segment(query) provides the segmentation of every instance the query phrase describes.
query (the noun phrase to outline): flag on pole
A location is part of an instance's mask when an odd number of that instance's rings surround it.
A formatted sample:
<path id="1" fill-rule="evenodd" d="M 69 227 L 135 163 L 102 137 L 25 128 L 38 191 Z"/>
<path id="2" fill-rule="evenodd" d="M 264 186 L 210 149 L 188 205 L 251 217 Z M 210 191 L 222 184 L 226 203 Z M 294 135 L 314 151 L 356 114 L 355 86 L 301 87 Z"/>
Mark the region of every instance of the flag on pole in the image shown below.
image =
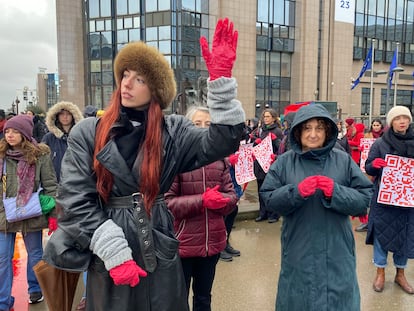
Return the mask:
<path id="1" fill-rule="evenodd" d="M 354 80 L 351 86 L 351 90 L 352 90 L 359 84 L 360 80 L 360 79 L 368 69 L 371 69 L 372 65 L 372 56 L 373 46 L 372 44 L 370 49 L 371 50 L 369 50 L 363 65 L 357 79 Z"/>
<path id="2" fill-rule="evenodd" d="M 392 82 L 394 73 L 393 71 L 395 67 L 396 68 L 398 64 L 397 63 L 398 50 L 396 49 L 394 52 L 394 53 L 390 67 L 389 72 L 389 77 L 388 86 L 391 90 L 392 86 Z"/>

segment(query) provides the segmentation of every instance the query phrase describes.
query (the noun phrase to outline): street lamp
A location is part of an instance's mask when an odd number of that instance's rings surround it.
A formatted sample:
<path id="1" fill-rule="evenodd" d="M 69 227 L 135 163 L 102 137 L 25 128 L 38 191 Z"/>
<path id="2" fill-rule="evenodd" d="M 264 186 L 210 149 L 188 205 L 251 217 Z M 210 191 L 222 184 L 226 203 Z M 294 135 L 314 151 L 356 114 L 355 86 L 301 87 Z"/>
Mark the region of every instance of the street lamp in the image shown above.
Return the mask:
<path id="1" fill-rule="evenodd" d="M 404 71 L 405 70 L 401 67 L 396 67 L 392 69 L 393 70 L 391 71 L 395 73 L 394 88 L 394 100 L 393 104 L 394 108 L 396 106 L 397 90 L 397 81 L 398 77 L 397 73 Z"/>

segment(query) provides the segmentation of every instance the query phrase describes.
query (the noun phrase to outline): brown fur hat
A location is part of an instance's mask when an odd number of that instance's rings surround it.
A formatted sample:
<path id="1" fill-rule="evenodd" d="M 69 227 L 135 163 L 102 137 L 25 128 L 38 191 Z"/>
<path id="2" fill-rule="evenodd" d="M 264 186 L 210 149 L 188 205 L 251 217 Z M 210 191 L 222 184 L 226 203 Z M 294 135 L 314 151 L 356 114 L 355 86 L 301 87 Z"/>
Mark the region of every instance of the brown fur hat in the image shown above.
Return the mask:
<path id="1" fill-rule="evenodd" d="M 176 84 L 173 71 L 165 58 L 156 48 L 149 46 L 141 41 L 139 42 L 134 42 L 126 44 L 118 53 L 114 62 L 114 74 L 117 86 L 120 87 L 120 83 L 124 72 L 127 69 L 136 71 L 146 79 L 146 82 L 155 98 L 159 103 L 162 109 L 164 109 L 174 100 L 176 93 Z"/>

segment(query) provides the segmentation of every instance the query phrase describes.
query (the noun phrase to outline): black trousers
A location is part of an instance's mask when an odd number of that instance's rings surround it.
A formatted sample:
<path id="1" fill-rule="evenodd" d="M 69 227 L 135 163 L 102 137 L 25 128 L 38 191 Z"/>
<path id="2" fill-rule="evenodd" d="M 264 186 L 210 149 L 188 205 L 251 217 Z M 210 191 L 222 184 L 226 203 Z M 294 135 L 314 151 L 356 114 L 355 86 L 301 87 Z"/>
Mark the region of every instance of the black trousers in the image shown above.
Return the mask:
<path id="1" fill-rule="evenodd" d="M 187 289 L 187 293 L 189 293 L 190 284 L 192 278 L 193 304 L 192 311 L 211 311 L 211 292 L 215 275 L 216 267 L 219 258 L 219 254 L 206 257 L 199 257 L 181 258 Z"/>

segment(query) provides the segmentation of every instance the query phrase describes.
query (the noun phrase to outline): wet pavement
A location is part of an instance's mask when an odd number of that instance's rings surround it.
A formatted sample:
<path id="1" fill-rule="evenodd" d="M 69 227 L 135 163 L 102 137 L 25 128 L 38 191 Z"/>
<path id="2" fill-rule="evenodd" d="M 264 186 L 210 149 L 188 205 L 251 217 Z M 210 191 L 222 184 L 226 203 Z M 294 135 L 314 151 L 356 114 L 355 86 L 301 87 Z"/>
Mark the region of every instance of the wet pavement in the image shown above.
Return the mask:
<path id="1" fill-rule="evenodd" d="M 271 224 L 264 222 L 257 223 L 253 220 L 257 215 L 257 197 L 253 183 L 248 188 L 240 204 L 240 212 L 231 235 L 230 240 L 233 247 L 241 251 L 241 257 L 234 257 L 232 262 L 219 261 L 217 268 L 212 295 L 212 310 L 219 311 L 274 311 L 278 276 L 280 269 L 280 239 L 281 221 Z M 372 263 L 372 246 L 365 245 L 365 233 L 354 232 L 357 251 L 357 270 L 361 295 L 361 311 L 368 311 L 380 310 L 389 311 L 414 311 L 414 295 L 409 295 L 404 292 L 394 283 L 395 269 L 391 264 L 386 269 L 386 280 L 384 292 L 378 293 L 373 291 L 372 286 L 376 270 Z M 13 292 L 16 298 L 14 311 L 44 311 L 48 310 L 45 302 L 34 305 L 28 305 L 28 301 L 26 277 L 26 254 L 22 240 L 17 238 L 14 263 L 15 267 L 15 274 Z M 414 268 L 412 260 L 409 260 L 406 276 L 409 282 L 414 285 Z M 81 297 L 83 289 L 82 277 L 79 284 L 74 304 L 74 310 Z M 354 228 L 359 225 L 358 219 L 351 221 Z"/>

